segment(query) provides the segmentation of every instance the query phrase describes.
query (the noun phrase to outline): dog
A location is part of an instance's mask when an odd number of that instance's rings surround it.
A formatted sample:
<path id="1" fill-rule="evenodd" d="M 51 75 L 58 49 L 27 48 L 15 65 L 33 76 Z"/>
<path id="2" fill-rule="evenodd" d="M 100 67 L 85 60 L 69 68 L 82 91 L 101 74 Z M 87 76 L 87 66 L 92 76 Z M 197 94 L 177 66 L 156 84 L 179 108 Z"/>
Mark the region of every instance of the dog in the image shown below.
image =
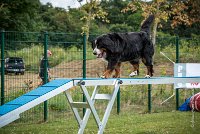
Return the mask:
<path id="1" fill-rule="evenodd" d="M 111 33 L 102 35 L 96 38 L 92 41 L 92 45 L 93 53 L 97 58 L 101 58 L 105 60 L 108 64 L 106 69 L 101 78 L 109 78 L 114 70 L 116 72 L 115 73 L 112 78 L 120 78 L 120 67 L 122 62 L 124 62 L 128 61 L 132 64 L 133 68 L 133 69 L 132 73 L 128 76 L 133 77 L 140 74 L 139 73 L 139 64 L 141 59 L 147 68 L 147 73 L 145 77 L 148 78 L 152 77 L 154 72 L 153 67 L 153 63 L 154 47 L 152 42 L 150 39 L 150 28 L 154 20 L 154 15 L 150 15 L 143 23 L 141 26 L 141 28 L 140 32 L 115 33 Z"/>

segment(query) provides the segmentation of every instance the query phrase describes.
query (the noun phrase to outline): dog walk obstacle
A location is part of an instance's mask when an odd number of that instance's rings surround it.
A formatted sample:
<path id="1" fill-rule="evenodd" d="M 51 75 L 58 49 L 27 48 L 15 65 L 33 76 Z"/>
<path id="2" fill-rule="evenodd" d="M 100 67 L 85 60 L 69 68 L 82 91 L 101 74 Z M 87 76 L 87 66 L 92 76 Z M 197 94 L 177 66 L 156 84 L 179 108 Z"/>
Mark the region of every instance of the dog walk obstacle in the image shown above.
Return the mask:
<path id="1" fill-rule="evenodd" d="M 64 92 L 77 121 L 79 126 L 78 134 L 82 134 L 83 133 L 89 118 L 91 112 L 93 116 L 97 125 L 98 130 L 98 134 L 102 134 L 106 125 L 118 91 L 120 86 L 123 85 L 147 84 L 166 84 L 189 83 L 200 83 L 200 77 L 155 77 L 153 78 L 130 78 L 108 79 L 98 79 L 94 78 L 78 79 L 80 78 L 74 79 L 56 79 L 27 93 L 1 106 L 0 107 L 0 128 L 20 118 L 20 114 L 25 111 L 63 92 Z M 82 91 L 86 98 L 86 102 L 74 102 L 72 97 L 68 89 L 69 89 L 75 86 L 80 86 Z M 100 99 L 107 100 L 109 101 L 102 120 L 99 117 L 95 108 L 94 103 L 95 105 L 95 101 Z M 104 85 L 113 86 L 113 90 L 111 94 L 98 94 L 99 86 L 106 86 Z M 78 112 L 78 108 L 86 108 L 85 114 L 82 119 Z M 94 86 L 94 89 L 91 97 L 88 92 L 87 86 Z"/>

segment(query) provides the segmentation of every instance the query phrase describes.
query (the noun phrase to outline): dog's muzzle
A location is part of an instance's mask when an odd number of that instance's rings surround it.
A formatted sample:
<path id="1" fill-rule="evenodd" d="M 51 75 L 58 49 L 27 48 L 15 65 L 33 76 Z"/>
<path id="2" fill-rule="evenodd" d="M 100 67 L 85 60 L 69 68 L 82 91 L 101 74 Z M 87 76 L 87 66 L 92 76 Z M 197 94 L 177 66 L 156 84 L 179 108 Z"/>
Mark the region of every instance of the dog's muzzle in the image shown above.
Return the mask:
<path id="1" fill-rule="evenodd" d="M 93 51 L 93 54 L 97 56 L 97 58 L 102 58 L 103 54 L 103 51 L 102 51 L 96 47 Z"/>
<path id="2" fill-rule="evenodd" d="M 93 53 L 94 55 L 98 55 L 97 54 L 94 50 Z"/>

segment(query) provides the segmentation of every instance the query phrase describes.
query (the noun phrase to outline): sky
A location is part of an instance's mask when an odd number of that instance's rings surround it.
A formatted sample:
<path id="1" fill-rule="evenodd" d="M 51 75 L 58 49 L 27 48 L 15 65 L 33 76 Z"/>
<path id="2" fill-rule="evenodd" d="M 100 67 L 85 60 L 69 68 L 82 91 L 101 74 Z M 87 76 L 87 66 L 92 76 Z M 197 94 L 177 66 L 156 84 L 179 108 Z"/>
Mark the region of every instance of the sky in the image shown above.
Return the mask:
<path id="1" fill-rule="evenodd" d="M 68 9 L 68 6 L 72 7 L 70 8 L 75 8 L 80 7 L 80 3 L 76 0 L 41 0 L 39 1 L 43 4 L 47 4 L 45 3 L 50 2 L 53 6 L 54 7 L 61 7 L 65 9 Z M 85 4 L 86 2 L 86 0 L 82 0 L 81 4 Z M 152 1 L 150 0 L 142 0 L 145 1 Z"/>
<path id="2" fill-rule="evenodd" d="M 72 7 L 70 8 L 75 8 L 80 6 L 79 2 L 76 0 L 41 0 L 39 1 L 43 4 L 47 4 L 45 3 L 50 2 L 53 6 L 54 7 L 61 7 L 67 9 L 68 9 L 68 6 Z M 83 0 L 84 1 L 80 3 L 84 4 L 86 0 Z"/>

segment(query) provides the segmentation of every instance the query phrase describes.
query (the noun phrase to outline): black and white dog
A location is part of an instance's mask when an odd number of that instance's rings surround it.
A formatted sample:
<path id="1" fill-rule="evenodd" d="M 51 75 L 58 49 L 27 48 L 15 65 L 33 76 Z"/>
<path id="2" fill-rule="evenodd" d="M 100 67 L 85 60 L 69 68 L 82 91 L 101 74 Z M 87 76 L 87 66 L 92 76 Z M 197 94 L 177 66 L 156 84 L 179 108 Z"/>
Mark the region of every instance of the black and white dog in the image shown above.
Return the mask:
<path id="1" fill-rule="evenodd" d="M 154 20 L 154 16 L 150 15 L 144 22 L 141 27 L 141 31 L 139 32 L 116 33 L 111 33 L 102 35 L 98 37 L 94 40 L 92 42 L 93 54 L 97 56 L 97 58 L 102 58 L 108 62 L 107 68 L 106 70 L 101 77 L 104 78 L 109 78 L 113 71 L 115 70 L 115 75 L 114 73 L 113 78 L 119 78 L 120 76 L 120 67 L 122 62 L 128 61 L 132 64 L 133 68 L 133 72 L 128 76 L 132 77 L 138 75 L 139 75 L 139 63 L 141 58 L 143 60 L 142 61 L 145 65 L 147 68 L 147 73 L 145 77 L 149 77 L 153 76 L 153 62 L 154 48 L 153 44 L 150 39 L 150 27 Z"/>

